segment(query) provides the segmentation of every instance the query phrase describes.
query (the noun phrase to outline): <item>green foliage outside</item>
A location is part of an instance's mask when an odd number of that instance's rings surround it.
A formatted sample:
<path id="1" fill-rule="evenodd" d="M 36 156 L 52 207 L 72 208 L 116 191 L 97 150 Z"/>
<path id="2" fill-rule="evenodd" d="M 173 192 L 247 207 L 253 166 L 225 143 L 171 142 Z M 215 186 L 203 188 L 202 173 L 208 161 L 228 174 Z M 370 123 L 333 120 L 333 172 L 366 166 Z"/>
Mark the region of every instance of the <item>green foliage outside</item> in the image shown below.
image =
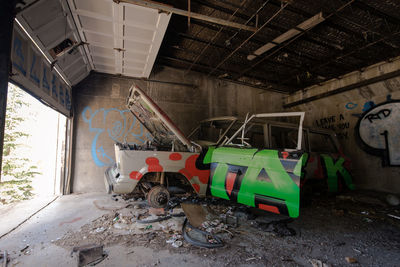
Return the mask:
<path id="1" fill-rule="evenodd" d="M 21 129 L 21 125 L 26 119 L 25 114 L 20 111 L 30 105 L 23 100 L 23 91 L 15 86 L 10 84 L 8 90 L 7 110 L 5 128 L 3 154 L 3 161 L 0 186 L 0 204 L 6 204 L 17 201 L 30 199 L 33 195 L 32 190 L 32 179 L 37 174 L 41 174 L 37 171 L 37 167 L 33 165 L 28 158 L 25 158 L 18 154 L 18 148 L 24 145 L 24 141 L 29 137 L 29 129 Z"/>

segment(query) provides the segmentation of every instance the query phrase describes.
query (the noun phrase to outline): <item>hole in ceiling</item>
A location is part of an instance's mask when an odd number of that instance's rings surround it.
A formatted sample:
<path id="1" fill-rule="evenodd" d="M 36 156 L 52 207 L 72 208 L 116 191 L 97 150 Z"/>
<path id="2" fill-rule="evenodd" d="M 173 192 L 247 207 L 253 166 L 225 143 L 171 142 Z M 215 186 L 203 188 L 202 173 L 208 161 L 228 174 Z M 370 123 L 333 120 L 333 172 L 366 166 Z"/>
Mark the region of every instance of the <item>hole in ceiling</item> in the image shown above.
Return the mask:
<path id="1" fill-rule="evenodd" d="M 50 50 L 49 52 L 54 59 L 55 59 L 62 54 L 71 48 L 76 43 L 69 38 L 67 38 L 59 44 Z"/>

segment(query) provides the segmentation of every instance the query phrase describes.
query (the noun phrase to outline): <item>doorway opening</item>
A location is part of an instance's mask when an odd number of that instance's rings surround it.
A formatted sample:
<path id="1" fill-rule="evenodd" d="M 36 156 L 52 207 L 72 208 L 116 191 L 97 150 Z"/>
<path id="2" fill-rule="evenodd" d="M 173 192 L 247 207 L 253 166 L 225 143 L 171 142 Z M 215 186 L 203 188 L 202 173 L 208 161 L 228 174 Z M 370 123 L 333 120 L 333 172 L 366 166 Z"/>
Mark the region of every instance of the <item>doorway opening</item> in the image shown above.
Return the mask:
<path id="1" fill-rule="evenodd" d="M 0 187 L 0 206 L 24 200 L 40 198 L 47 198 L 62 194 L 63 190 L 62 185 L 64 171 L 67 117 L 47 106 L 14 84 L 9 83 L 8 90 L 6 120 L 2 168 Z"/>

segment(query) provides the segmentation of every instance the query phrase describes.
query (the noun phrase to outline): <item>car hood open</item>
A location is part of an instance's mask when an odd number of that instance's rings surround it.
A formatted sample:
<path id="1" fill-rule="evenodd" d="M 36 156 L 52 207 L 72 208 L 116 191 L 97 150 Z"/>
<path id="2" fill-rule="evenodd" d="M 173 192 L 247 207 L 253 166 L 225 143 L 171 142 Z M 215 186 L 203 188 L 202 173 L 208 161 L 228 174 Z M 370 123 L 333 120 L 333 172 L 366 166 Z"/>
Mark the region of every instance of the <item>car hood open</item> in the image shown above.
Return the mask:
<path id="1" fill-rule="evenodd" d="M 127 107 L 133 114 L 143 125 L 150 133 L 154 139 L 154 142 L 163 146 L 169 146 L 173 145 L 176 150 L 191 150 L 192 144 L 171 120 L 151 98 L 144 93 L 144 91 L 134 85 L 130 88 L 128 99 L 127 97 Z"/>

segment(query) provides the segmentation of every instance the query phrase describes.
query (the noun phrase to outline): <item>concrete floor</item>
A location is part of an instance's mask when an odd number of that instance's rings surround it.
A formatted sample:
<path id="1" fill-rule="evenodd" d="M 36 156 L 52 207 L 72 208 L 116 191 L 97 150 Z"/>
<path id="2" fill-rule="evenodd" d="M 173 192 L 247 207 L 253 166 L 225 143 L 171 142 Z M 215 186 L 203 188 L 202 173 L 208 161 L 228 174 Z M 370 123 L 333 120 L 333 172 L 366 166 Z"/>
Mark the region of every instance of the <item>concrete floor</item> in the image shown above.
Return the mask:
<path id="1" fill-rule="evenodd" d="M 300 218 L 289 225 L 298 233 L 294 236 L 279 236 L 247 226 L 234 230 L 235 237 L 226 241 L 225 248 L 211 249 L 196 248 L 187 244 L 179 248 L 173 248 L 165 242 L 168 236 L 161 231 L 153 235 L 147 235 L 121 235 L 115 240 L 109 235 L 101 241 L 105 246 L 108 257 L 96 266 L 225 266 L 229 265 L 242 266 L 312 266 L 310 260 L 315 259 L 333 266 L 397 266 L 400 261 L 400 237 L 399 224 L 394 220 L 380 217 L 379 211 L 395 213 L 399 211 L 392 208 L 388 211 L 383 206 L 367 203 L 354 202 L 354 198 L 346 197 L 314 201 L 311 206 L 302 209 Z M 109 195 L 98 193 L 61 196 L 16 229 L 0 239 L 0 251 L 8 250 L 11 261 L 8 266 L 76 266 L 76 258 L 71 256 L 71 247 L 61 246 L 59 241 L 66 240 L 68 235 L 82 236 L 82 240 L 75 241 L 78 245 L 87 243 L 89 239 L 85 241 L 87 234 L 84 229 L 94 229 L 98 226 L 92 223 L 103 216 L 113 217 L 116 209 L 126 206 L 124 201 L 113 201 Z M 3 213 L 0 219 L 0 226 L 12 222 L 13 218 Z M 356 258 L 359 263 L 350 264 L 345 261 L 346 256 Z M 23 211 L 21 204 L 12 212 Z M 361 212 L 368 210 L 368 217 Z M 23 253 L 19 251 L 29 245 Z"/>
<path id="2" fill-rule="evenodd" d="M 97 209 L 94 204 L 95 201 L 103 206 L 108 206 L 114 208 L 118 208 L 118 203 L 110 199 L 110 195 L 99 193 L 88 194 L 70 195 L 60 197 L 57 199 L 15 230 L 0 239 L 0 251 L 7 250 L 11 261 L 8 266 L 76 266 L 76 258 L 71 256 L 71 251 L 53 244 L 69 231 L 78 231 L 81 227 L 111 211 Z M 185 262 L 187 266 L 203 266 L 213 262 L 197 256 L 177 255 L 171 254 L 168 250 L 164 250 L 155 252 L 152 249 L 141 246 L 129 247 L 122 245 L 107 246 L 105 249 L 108 254 L 107 258 L 96 266 L 152 266 L 162 263 L 162 266 L 175 266 L 180 262 Z M 10 223 L 13 219 L 2 213 L 0 220 L 0 225 L 5 225 Z M 21 213 L 23 210 L 21 202 L 13 211 L 15 214 L 17 208 Z M 27 246 L 29 244 L 29 248 L 23 253 L 19 251 Z M 36 208 L 41 208 L 41 205 L 37 205 Z"/>

